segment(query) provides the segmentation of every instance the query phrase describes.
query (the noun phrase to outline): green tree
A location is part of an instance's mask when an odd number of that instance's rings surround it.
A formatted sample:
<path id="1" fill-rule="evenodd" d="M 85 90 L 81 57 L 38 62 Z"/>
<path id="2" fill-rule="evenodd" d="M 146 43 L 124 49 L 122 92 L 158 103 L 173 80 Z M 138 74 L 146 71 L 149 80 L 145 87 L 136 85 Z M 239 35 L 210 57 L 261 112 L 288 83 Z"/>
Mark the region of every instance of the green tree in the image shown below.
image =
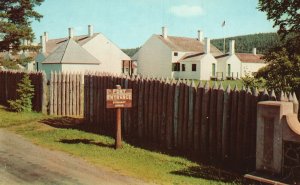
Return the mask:
<path id="1" fill-rule="evenodd" d="M 11 49 L 14 51 L 19 51 L 25 49 L 34 50 L 38 48 L 33 46 L 26 46 L 21 44 L 25 40 L 32 42 L 34 38 L 34 34 L 32 30 L 31 25 L 32 21 L 35 20 L 40 21 L 42 15 L 35 11 L 33 7 L 38 6 L 45 0 L 1 0 L 0 3 L 0 51 L 8 51 Z"/>
<path id="2" fill-rule="evenodd" d="M 258 9 L 264 12 L 266 12 L 268 20 L 272 20 L 274 23 L 273 27 L 278 27 L 278 33 L 281 37 L 282 44 L 279 46 L 270 49 L 267 53 L 264 58 L 267 62 L 267 66 L 263 68 L 258 72 L 256 77 L 263 77 L 266 81 L 266 86 L 277 91 L 277 92 L 282 90 L 287 91 L 298 91 L 299 94 L 300 86 L 300 42 L 300 0 L 259 0 L 259 4 Z"/>
<path id="3" fill-rule="evenodd" d="M 26 73 L 25 72 L 24 76 L 18 85 L 17 92 L 18 98 L 15 100 L 8 100 L 8 102 L 12 111 L 20 112 L 24 111 L 26 112 L 30 112 L 32 109 L 32 100 L 34 93 L 34 88 L 32 84 L 28 74 Z"/>

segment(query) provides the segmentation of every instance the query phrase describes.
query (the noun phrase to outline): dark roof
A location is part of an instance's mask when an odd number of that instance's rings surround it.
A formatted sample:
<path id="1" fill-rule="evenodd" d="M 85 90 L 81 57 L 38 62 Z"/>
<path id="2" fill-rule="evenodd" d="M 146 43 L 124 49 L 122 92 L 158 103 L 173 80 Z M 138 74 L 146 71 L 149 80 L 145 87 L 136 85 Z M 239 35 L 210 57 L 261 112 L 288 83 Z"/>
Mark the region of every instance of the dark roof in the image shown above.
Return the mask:
<path id="1" fill-rule="evenodd" d="M 100 61 L 97 59 L 72 39 L 70 39 L 65 42 L 61 44 L 51 53 L 49 55 L 42 63 L 45 64 L 59 64 L 63 63 L 68 64 L 100 64 Z"/>
<path id="2" fill-rule="evenodd" d="M 67 37 L 63 38 L 53 39 L 49 39 L 46 43 L 46 52 L 49 53 L 53 52 L 54 50 L 62 44 L 69 40 L 69 38 Z M 74 36 L 73 40 L 74 40 L 81 46 L 83 45 L 98 35 L 100 33 L 94 33 L 93 36 L 90 37 L 87 35 Z"/>
<path id="3" fill-rule="evenodd" d="M 155 36 L 164 42 L 164 43 L 174 51 L 194 52 L 198 52 L 200 53 L 204 52 L 205 48 L 204 49 L 205 45 L 204 42 L 200 42 L 198 39 L 194 38 L 183 37 L 169 36 L 167 38 L 163 38 L 163 36 L 161 35 L 157 35 Z M 224 54 L 214 46 L 211 43 L 211 52 L 213 56 Z"/>
<path id="4" fill-rule="evenodd" d="M 263 63 L 266 62 L 262 59 L 263 55 L 259 54 L 255 54 L 257 55 L 250 53 L 236 53 L 236 56 L 242 61 L 240 62 L 251 63 Z"/>

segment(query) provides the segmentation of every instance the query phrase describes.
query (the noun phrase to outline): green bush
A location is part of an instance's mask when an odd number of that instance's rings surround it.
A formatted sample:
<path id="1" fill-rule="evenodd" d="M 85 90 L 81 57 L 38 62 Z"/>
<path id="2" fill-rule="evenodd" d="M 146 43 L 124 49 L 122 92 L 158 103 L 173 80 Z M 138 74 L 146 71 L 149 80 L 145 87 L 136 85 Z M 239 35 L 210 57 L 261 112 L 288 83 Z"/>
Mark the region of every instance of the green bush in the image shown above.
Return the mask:
<path id="1" fill-rule="evenodd" d="M 12 111 L 21 112 L 30 112 L 32 109 L 32 100 L 34 93 L 34 88 L 32 84 L 31 83 L 31 79 L 30 81 L 29 76 L 26 72 L 24 75 L 24 76 L 18 85 L 17 93 L 18 97 L 18 99 L 14 100 L 8 100 L 9 106 L 9 107 Z"/>
<path id="2" fill-rule="evenodd" d="M 254 88 L 261 89 L 265 87 L 265 80 L 262 78 L 255 78 L 248 75 L 245 75 L 247 76 L 241 78 L 243 85 L 247 88 L 249 87 L 251 89 L 256 89 Z"/>

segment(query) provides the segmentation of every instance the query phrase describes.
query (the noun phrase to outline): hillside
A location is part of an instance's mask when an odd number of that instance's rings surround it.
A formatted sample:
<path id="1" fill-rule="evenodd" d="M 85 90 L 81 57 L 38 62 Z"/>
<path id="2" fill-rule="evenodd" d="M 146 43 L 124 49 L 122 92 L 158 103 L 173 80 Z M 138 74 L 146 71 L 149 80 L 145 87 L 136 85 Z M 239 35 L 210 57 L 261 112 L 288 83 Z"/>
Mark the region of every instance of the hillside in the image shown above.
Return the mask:
<path id="1" fill-rule="evenodd" d="M 232 37 L 226 38 L 226 53 L 228 50 L 229 44 L 229 40 L 235 40 L 236 46 L 236 52 L 243 53 L 247 53 L 252 52 L 252 48 L 257 48 L 257 53 L 261 53 L 264 54 L 270 48 L 279 45 L 280 41 L 279 36 L 275 33 L 257 33 L 259 34 L 254 34 L 239 36 Z M 212 44 L 216 46 L 219 50 L 223 51 L 223 39 L 212 39 Z"/>
<path id="2" fill-rule="evenodd" d="M 264 53 L 270 48 L 278 45 L 280 42 L 279 36 L 275 33 L 260 33 L 256 34 L 252 34 L 240 36 L 238 36 L 226 38 L 226 53 L 228 50 L 228 46 L 229 40 L 235 40 L 236 46 L 236 52 L 243 53 L 248 53 L 252 52 L 252 48 L 256 47 L 257 49 L 257 53 L 265 54 Z M 216 46 L 219 50 L 223 51 L 223 39 L 212 39 L 212 44 Z M 140 47 L 135 48 L 127 49 L 122 49 L 122 51 L 131 57 L 138 51 Z"/>

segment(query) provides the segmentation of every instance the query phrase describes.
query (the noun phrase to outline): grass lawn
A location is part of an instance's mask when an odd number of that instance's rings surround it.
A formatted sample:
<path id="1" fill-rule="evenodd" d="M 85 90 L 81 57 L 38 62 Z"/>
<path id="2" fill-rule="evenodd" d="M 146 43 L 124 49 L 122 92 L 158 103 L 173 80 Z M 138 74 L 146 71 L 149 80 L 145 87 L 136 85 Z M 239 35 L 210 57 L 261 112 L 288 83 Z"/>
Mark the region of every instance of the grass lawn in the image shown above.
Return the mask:
<path id="1" fill-rule="evenodd" d="M 241 80 L 232 80 L 216 81 L 210 81 L 212 80 L 209 81 L 210 87 L 213 87 L 214 83 L 217 83 L 218 87 L 221 82 L 225 91 L 225 89 L 226 89 L 228 85 L 230 85 L 232 90 L 235 86 L 236 84 L 239 90 L 242 88 L 243 84 Z M 198 85 L 200 81 L 198 80 L 194 80 L 196 86 Z M 204 85 L 207 81 L 201 81 L 203 85 Z"/>
<path id="2" fill-rule="evenodd" d="M 113 169 L 122 174 L 132 176 L 149 182 L 153 182 L 159 184 L 241 184 L 240 176 L 224 171 L 219 170 L 208 166 L 203 166 L 180 157 L 174 157 L 159 153 L 138 148 L 123 142 L 123 148 L 117 151 L 112 147 L 114 143 L 113 138 L 90 133 L 76 129 L 50 127 L 49 124 L 55 125 L 66 119 L 70 121 L 69 123 L 80 124 L 82 120 L 78 118 L 65 118 L 49 116 L 36 113 L 15 113 L 9 112 L 0 106 L 0 128 L 4 128 L 18 133 L 30 139 L 37 144 L 55 150 L 59 150 L 84 159 L 95 165 L 103 167 L 109 170 Z"/>

